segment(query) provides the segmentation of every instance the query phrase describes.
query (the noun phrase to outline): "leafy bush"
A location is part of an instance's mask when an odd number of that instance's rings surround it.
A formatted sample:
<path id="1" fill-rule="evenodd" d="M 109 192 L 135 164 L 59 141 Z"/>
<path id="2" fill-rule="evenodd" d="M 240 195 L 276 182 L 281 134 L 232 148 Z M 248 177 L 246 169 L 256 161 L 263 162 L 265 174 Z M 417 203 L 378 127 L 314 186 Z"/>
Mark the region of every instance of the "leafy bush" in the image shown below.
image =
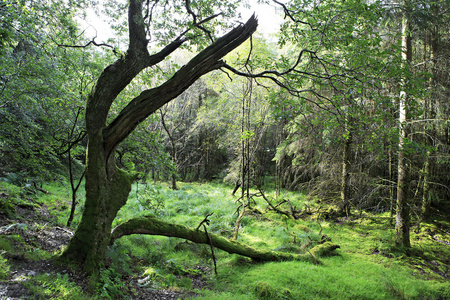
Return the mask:
<path id="1" fill-rule="evenodd" d="M 83 290 L 73 282 L 70 281 L 67 274 L 63 275 L 59 274 L 54 275 L 44 274 L 39 275 L 30 278 L 30 280 L 25 281 L 24 285 L 34 294 L 36 299 L 55 299 L 80 300 L 88 298 L 83 292 Z"/>
<path id="2" fill-rule="evenodd" d="M 9 266 L 7 261 L 2 255 L 2 253 L 0 253 L 0 280 L 2 280 L 6 279 L 9 275 L 9 270 L 10 266 Z"/>
<path id="3" fill-rule="evenodd" d="M 9 217 L 12 218 L 10 217 L 14 216 L 16 211 L 12 201 L 8 200 L 11 198 L 5 193 L 1 193 L 0 191 L 0 212 L 4 213 L 5 214 Z"/>
<path id="4" fill-rule="evenodd" d="M 100 296 L 109 299 L 117 299 L 124 298 L 126 294 L 126 287 L 125 283 L 122 278 L 122 274 L 121 274 L 113 267 L 109 268 L 101 271 L 97 291 Z"/>
<path id="5" fill-rule="evenodd" d="M 9 217 L 13 217 L 16 211 L 15 208 L 16 204 L 28 205 L 30 204 L 26 202 L 22 199 L 25 197 L 23 188 L 21 188 L 18 186 L 8 183 L 4 181 L 0 181 L 0 212 L 4 213 Z"/>
<path id="6" fill-rule="evenodd" d="M 116 244 L 108 248 L 107 255 L 107 259 L 109 263 L 109 267 L 102 270 L 101 269 L 99 281 L 97 285 L 97 292 L 103 297 L 109 299 L 113 299 L 124 298 L 128 290 L 126 284 L 123 279 L 123 275 L 131 275 L 132 271 L 130 265 L 131 260 L 126 251 L 120 244 Z"/>

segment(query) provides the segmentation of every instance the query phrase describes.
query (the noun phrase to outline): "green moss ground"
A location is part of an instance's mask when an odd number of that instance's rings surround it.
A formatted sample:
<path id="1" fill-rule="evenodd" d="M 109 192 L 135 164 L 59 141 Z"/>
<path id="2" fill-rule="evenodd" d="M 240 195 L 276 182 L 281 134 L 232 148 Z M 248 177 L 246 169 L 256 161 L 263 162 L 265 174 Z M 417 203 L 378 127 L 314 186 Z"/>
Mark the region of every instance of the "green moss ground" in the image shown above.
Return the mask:
<path id="1" fill-rule="evenodd" d="M 107 264 L 102 272 L 98 286 L 92 297 L 109 298 L 123 298 L 132 293 L 133 288 L 126 285 L 133 280 L 141 282 L 148 289 L 168 289 L 193 292 L 201 299 L 450 299 L 449 265 L 450 251 L 449 221 L 437 219 L 413 228 L 411 233 L 412 249 L 408 251 L 393 248 L 393 229 L 388 214 L 372 214 L 365 212 L 356 212 L 354 218 L 331 221 L 317 220 L 317 214 L 306 215 L 303 220 L 296 220 L 268 211 L 266 203 L 260 198 L 256 198 L 253 206 L 263 213 L 248 213 L 242 218 L 238 241 L 260 249 L 297 252 L 308 251 L 305 245 L 321 240 L 324 234 L 341 247 L 335 251 L 338 255 L 321 258 L 319 265 L 303 262 L 256 263 L 246 258 L 215 249 L 218 275 L 214 275 L 210 248 L 206 245 L 198 245 L 175 238 L 140 236 L 121 237 L 108 252 Z M 236 197 L 230 196 L 231 188 L 220 184 L 179 183 L 180 189 L 172 192 L 165 184 L 134 186 L 126 206 L 121 209 L 115 221 L 116 225 L 133 217 L 153 214 L 168 221 L 196 228 L 207 214 L 213 213 L 207 230 L 226 237 L 232 236 L 239 204 Z M 53 185 L 45 187 L 53 193 L 38 197 L 37 203 L 48 206 L 56 226 L 64 226 L 70 210 L 68 188 Z M 35 277 L 47 290 L 35 291 L 36 295 L 47 295 L 52 292 L 60 295 L 77 289 L 68 279 L 57 275 Z M 0 235 L 0 249 L 9 253 L 17 251 L 21 245 L 26 245 L 28 253 L 33 246 L 17 235 Z M 294 206 L 303 209 L 308 205 L 313 212 L 319 207 L 299 193 L 284 192 L 278 199 L 288 198 Z M 275 198 L 274 192 L 267 192 L 268 197 Z M 49 282 L 61 282 L 61 288 Z M 6 260 L 1 260 L 0 264 L 7 264 Z M 81 213 L 78 209 L 76 221 Z"/>

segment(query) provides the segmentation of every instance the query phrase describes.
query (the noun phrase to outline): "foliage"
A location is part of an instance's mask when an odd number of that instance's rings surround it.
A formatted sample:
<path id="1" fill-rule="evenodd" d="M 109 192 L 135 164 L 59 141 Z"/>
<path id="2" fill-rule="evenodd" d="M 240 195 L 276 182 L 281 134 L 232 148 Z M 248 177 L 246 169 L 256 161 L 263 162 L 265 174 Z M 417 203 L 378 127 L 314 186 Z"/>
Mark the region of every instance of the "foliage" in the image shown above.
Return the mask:
<path id="1" fill-rule="evenodd" d="M 2 280 L 6 279 L 9 275 L 10 268 L 9 264 L 5 258 L 3 256 L 1 252 L 0 253 L 0 280 Z"/>
<path id="2" fill-rule="evenodd" d="M 267 263 L 263 265 L 255 264 L 249 260 L 221 252 L 217 253 L 219 264 L 219 277 L 214 280 L 216 292 L 204 292 L 205 299 L 237 298 L 242 299 L 255 299 L 264 294 L 274 292 L 285 295 L 286 299 L 293 299 L 329 297 L 333 299 L 352 297 L 372 298 L 375 294 L 380 299 L 389 299 L 401 292 L 406 297 L 416 297 L 423 294 L 432 299 L 439 299 L 439 295 L 448 293 L 443 282 L 431 269 L 427 269 L 425 277 L 433 280 L 429 284 L 421 279 L 419 271 L 410 276 L 415 264 L 409 264 L 405 254 L 393 249 L 392 232 L 386 229 L 390 226 L 387 214 L 367 214 L 358 220 L 345 222 L 341 224 L 325 221 L 288 221 L 289 232 L 297 235 L 300 245 L 312 240 L 320 241 L 324 233 L 341 246 L 340 256 L 326 258 L 323 266 L 313 266 L 301 263 Z M 176 192 L 160 185 L 160 196 L 164 198 L 165 207 L 160 215 L 170 220 L 190 226 L 196 226 L 204 214 L 214 212 L 209 230 L 219 232 L 226 236 L 232 233 L 225 228 L 234 226 L 234 222 L 224 216 L 234 214 L 235 206 L 228 195 L 232 188 L 214 184 L 191 184 L 182 185 Z M 129 237 L 118 240 L 131 253 L 151 264 L 151 269 L 143 272 L 149 286 L 158 287 L 171 286 L 167 273 L 182 274 L 199 264 L 208 264 L 204 252 L 188 245 L 182 247 L 177 245 L 181 241 L 159 237 Z M 242 223 L 240 239 L 244 242 L 252 244 L 260 248 L 273 249 L 294 245 L 292 235 L 285 230 L 285 222 L 281 216 L 266 212 L 265 217 L 261 218 L 256 215 L 247 215 L 247 221 Z M 281 197 L 289 197 L 295 205 L 301 206 L 312 205 L 303 202 L 307 198 L 295 199 L 296 193 L 285 192 Z M 430 250 L 437 245 L 429 247 L 424 241 L 432 241 L 430 235 L 423 241 L 413 238 L 418 248 Z M 425 258 L 445 265 L 446 254 L 436 254 L 437 256 Z M 264 210 L 264 202 L 258 202 L 258 210 Z M 336 287 L 330 290 L 328 282 L 334 282 Z M 123 209 L 137 212 L 131 206 Z M 285 286 L 285 292 L 278 290 L 279 286 Z M 320 207 L 314 204 L 312 211 Z M 292 251 L 301 251 L 301 246 Z M 234 291 L 230 297 L 230 286 Z M 277 272 L 282 267 L 284 272 Z"/>
<path id="3" fill-rule="evenodd" d="M 30 185 L 22 187 L 22 188 L 15 185 L 12 179 L 13 185 L 5 181 L 0 181 L 0 211 L 10 217 L 14 216 L 16 211 L 16 206 L 19 206 L 33 208 L 37 205 L 29 200 L 33 200 L 36 196 L 33 189 Z M 11 178 L 12 176 L 7 177 Z"/>
<path id="4" fill-rule="evenodd" d="M 55 40 L 69 39 L 77 42 L 78 30 L 74 18 L 79 7 L 84 6 L 82 2 L 71 2 L 72 8 L 61 1 L 51 1 L 51 3 L 30 1 L 22 1 L 1 5 L 7 39 L 3 40 L 1 67 L 3 71 L 0 82 L 0 120 L 2 141 L 0 145 L 2 171 L 0 175 L 4 176 L 10 173 L 23 174 L 30 180 L 41 181 L 65 174 L 64 162 L 59 154 L 60 140 L 57 136 L 66 131 L 70 131 L 72 114 L 83 101 L 85 95 L 93 79 L 88 77 L 98 72 L 95 62 L 88 62 L 95 56 L 89 52 L 55 46 Z M 50 34 L 56 31 L 56 36 Z"/>
<path id="5" fill-rule="evenodd" d="M 25 282 L 25 286 L 39 299 L 70 299 L 72 300 L 85 299 L 86 296 L 81 287 L 77 286 L 73 281 L 72 283 L 69 279 L 68 274 L 62 275 L 58 273 L 54 275 L 46 274 L 42 274 L 32 277 Z"/>
<path id="6" fill-rule="evenodd" d="M 119 273 L 113 268 L 109 268 L 105 270 L 101 270 L 99 279 L 97 292 L 102 298 L 111 299 L 115 299 L 118 297 L 123 297 L 126 295 L 125 284 L 120 273 Z"/>
<path id="7" fill-rule="evenodd" d="M 399 131 L 397 113 L 401 78 L 408 78 L 408 93 L 411 97 L 409 118 L 414 120 L 430 118 L 424 115 L 423 104 L 428 105 L 430 94 L 426 81 L 430 80 L 430 73 L 418 68 L 427 52 L 426 46 L 422 54 L 417 53 L 426 42 L 416 42 L 414 69 L 403 68 L 401 62 L 402 51 L 399 45 L 399 18 L 392 16 L 399 12 L 398 7 L 389 2 L 373 1 L 291 1 L 285 11 L 288 17 L 282 28 L 279 41 L 285 52 L 278 66 L 288 69 L 298 58 L 298 71 L 287 74 L 282 78 L 289 88 L 284 97 L 280 97 L 280 93 L 274 92 L 272 98 L 276 117 L 288 119 L 289 123 L 285 128 L 286 137 L 278 147 L 275 158 L 279 166 L 282 186 L 291 189 L 303 189 L 327 202 L 339 202 L 345 193 L 354 209 L 392 210 L 395 193 L 397 173 L 396 169 Z M 421 125 L 413 127 L 413 137 L 407 140 L 405 152 L 414 155 L 412 176 L 418 184 L 416 190 L 421 191 L 421 169 L 428 147 Z M 415 18 L 424 18 L 423 2 L 413 2 Z M 382 18 L 391 18 L 389 24 L 381 22 Z M 292 54 L 301 49 L 304 55 L 298 56 Z"/>

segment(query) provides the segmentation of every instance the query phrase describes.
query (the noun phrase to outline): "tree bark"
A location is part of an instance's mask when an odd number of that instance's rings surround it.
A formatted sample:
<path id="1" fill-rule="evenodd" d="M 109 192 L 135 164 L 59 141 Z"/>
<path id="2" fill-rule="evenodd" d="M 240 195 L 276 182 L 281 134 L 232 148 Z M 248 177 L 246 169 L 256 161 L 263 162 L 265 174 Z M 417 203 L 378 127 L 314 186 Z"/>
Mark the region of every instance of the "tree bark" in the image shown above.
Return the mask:
<path id="1" fill-rule="evenodd" d="M 403 89 L 400 94 L 399 107 L 399 125 L 400 131 L 399 142 L 398 165 L 397 201 L 396 221 L 395 230 L 395 245 L 408 248 L 411 246 L 410 241 L 410 207 L 408 191 L 409 193 L 409 159 L 407 153 L 406 144 L 409 132 L 408 118 L 409 110 L 408 111 L 410 97 L 406 91 L 407 83 L 405 78 L 402 83 L 403 85 Z M 404 14 L 402 22 L 402 46 L 403 50 L 402 54 L 403 64 L 403 68 L 407 70 L 412 60 L 411 31 L 411 26 L 409 18 L 409 4 L 407 0 L 403 1 L 404 9 Z"/>
<path id="2" fill-rule="evenodd" d="M 295 260 L 316 263 L 318 262 L 317 258 L 331 253 L 340 246 L 328 242 L 319 245 L 313 248 L 306 254 L 294 254 L 271 251 L 258 250 L 247 245 L 238 242 L 234 240 L 230 240 L 212 233 L 208 233 L 210 241 L 205 232 L 199 230 L 191 229 L 185 226 L 166 222 L 153 216 L 143 217 L 132 219 L 125 223 L 118 225 L 112 232 L 111 243 L 122 236 L 134 234 L 143 234 L 182 238 L 197 243 L 207 244 L 223 250 L 231 254 L 233 253 L 249 257 L 257 261 L 290 261 Z"/>
<path id="3" fill-rule="evenodd" d="M 424 166 L 423 189 L 421 213 L 421 219 L 426 220 L 429 216 L 431 204 L 431 199 L 430 178 L 432 174 L 433 164 L 431 147 L 433 146 L 432 136 L 436 133 L 433 122 L 432 123 L 426 130 L 426 144 L 428 148 L 425 159 Z M 435 62 L 439 44 L 438 25 L 432 24 L 429 41 L 430 51 L 430 55 L 431 73 L 434 75 L 430 78 L 429 82 L 431 93 L 429 101 L 424 102 L 429 104 L 425 106 L 425 119 L 433 119 L 436 117 L 435 110 L 436 97 L 437 97 L 435 82 L 436 73 L 435 68 Z M 438 5 L 432 4 L 431 9 L 434 16 L 437 16 L 439 12 Z"/>
<path id="4" fill-rule="evenodd" d="M 81 221 L 76 231 L 62 257 L 81 263 L 86 273 L 95 273 L 101 264 L 106 253 L 107 246 L 110 240 L 110 234 L 113 221 L 118 211 L 126 202 L 133 182 L 137 176 L 128 173 L 120 169 L 115 166 L 114 155 L 107 159 L 105 158 L 103 141 L 100 130 L 97 137 L 89 133 L 88 154 L 88 161 L 86 169 L 86 181 L 85 185 L 86 193 L 86 201 Z"/>
<path id="5" fill-rule="evenodd" d="M 126 202 L 133 182 L 137 176 L 126 172 L 116 167 L 115 160 L 115 147 L 135 129 L 137 125 L 163 105 L 178 96 L 203 75 L 224 65 L 221 58 L 237 47 L 250 37 L 257 28 L 257 20 L 253 15 L 246 23 L 235 28 L 203 50 L 175 73 L 173 77 L 160 86 L 144 91 L 129 103 L 108 126 L 106 122 L 111 105 L 119 94 L 139 72 L 160 62 L 185 42 L 185 38 L 177 38 L 156 54 L 150 55 L 148 50 L 143 15 L 143 0 L 130 0 L 128 9 L 129 45 L 126 55 L 104 69 L 87 101 L 86 112 L 86 126 L 89 139 L 87 150 L 86 177 L 86 202 L 80 225 L 61 257 L 77 262 L 82 265 L 85 272 L 92 274 L 97 273 L 102 262 L 111 239 L 111 225 L 118 211 Z"/>
<path id="6" fill-rule="evenodd" d="M 165 121 L 165 112 L 160 111 L 161 123 L 169 139 L 171 147 L 171 157 L 173 165 L 175 169 L 171 176 L 171 182 L 172 188 L 173 190 L 177 190 L 176 179 L 177 179 L 178 169 L 178 161 L 177 157 L 176 144 L 174 138 L 172 134 L 168 128 Z"/>
<path id="7" fill-rule="evenodd" d="M 421 219 L 423 220 L 427 220 L 429 216 L 429 213 L 431 205 L 430 181 L 430 177 L 431 173 L 430 168 L 430 160 L 431 152 L 432 151 L 428 150 L 426 155 L 426 159 L 424 164 L 423 179 L 423 193 L 422 198 L 421 215 Z"/>
<path id="8" fill-rule="evenodd" d="M 350 180 L 351 156 L 352 134 L 351 123 L 352 119 L 346 119 L 346 130 L 347 136 L 345 137 L 342 158 L 342 164 L 341 187 L 341 203 L 339 209 L 339 213 L 348 216 L 350 215 Z"/>

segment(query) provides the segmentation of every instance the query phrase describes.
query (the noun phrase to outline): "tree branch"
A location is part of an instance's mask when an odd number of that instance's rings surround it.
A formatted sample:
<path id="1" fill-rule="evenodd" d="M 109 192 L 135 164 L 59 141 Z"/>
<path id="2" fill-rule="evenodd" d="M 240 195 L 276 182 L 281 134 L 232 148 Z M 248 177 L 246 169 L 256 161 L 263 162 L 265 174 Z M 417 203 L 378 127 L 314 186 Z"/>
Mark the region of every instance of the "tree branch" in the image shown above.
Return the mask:
<path id="1" fill-rule="evenodd" d="M 50 36 L 53 41 L 58 47 L 73 48 L 86 48 L 92 45 L 99 47 L 107 47 L 112 49 L 114 54 L 118 54 L 118 51 L 117 53 L 116 48 L 108 44 L 104 43 L 97 43 L 95 40 L 96 37 L 92 38 L 93 39 L 84 45 L 72 45 L 60 44 L 53 39 L 54 38 Z"/>
<path id="2" fill-rule="evenodd" d="M 173 77 L 160 86 L 144 91 L 137 97 L 132 100 L 121 112 L 106 128 L 103 135 L 105 139 L 105 150 L 109 153 L 124 139 L 135 129 L 137 125 L 162 106 L 182 93 L 198 79 L 206 73 L 224 66 L 224 62 L 220 60 L 223 57 L 241 44 L 246 40 L 255 32 L 258 22 L 254 14 L 244 25 L 240 25 L 232 30 L 228 33 L 217 40 L 194 57 L 184 66 L 177 71 Z"/>
<path id="3" fill-rule="evenodd" d="M 160 62 L 177 49 L 187 40 L 183 37 L 178 37 L 160 51 L 152 55 L 150 55 L 147 49 L 147 43 L 145 31 L 145 26 L 142 15 L 142 0 L 132 0 L 129 6 L 129 19 L 130 41 L 129 48 L 125 56 L 120 58 L 106 68 L 104 70 L 98 79 L 92 94 L 89 95 L 86 108 L 86 126 L 89 133 L 93 129 L 104 128 L 110 108 L 113 102 L 122 90 L 144 69 Z"/>
<path id="4" fill-rule="evenodd" d="M 315 247 L 305 254 L 294 254 L 271 251 L 259 250 L 238 242 L 229 240 L 213 233 L 209 233 L 209 237 L 202 232 L 182 225 L 170 223 L 153 216 L 146 216 L 132 219 L 119 225 L 112 230 L 111 237 L 111 244 L 120 237 L 133 234 L 142 234 L 157 235 L 171 237 L 176 237 L 189 240 L 196 243 L 209 244 L 215 247 L 223 250 L 231 254 L 234 253 L 241 255 L 246 256 L 258 261 L 281 261 L 292 260 L 305 261 L 314 263 L 318 263 L 317 256 L 332 254 L 335 249 L 339 248 L 339 246 L 328 242 Z"/>
<path id="5" fill-rule="evenodd" d="M 146 35 L 144 19 L 142 14 L 143 8 L 143 0 L 129 0 L 128 16 L 129 36 L 129 48 L 128 50 L 129 54 L 139 52 L 135 54 L 139 55 L 141 51 L 147 52 L 147 48 L 148 40 L 146 39 Z"/>

